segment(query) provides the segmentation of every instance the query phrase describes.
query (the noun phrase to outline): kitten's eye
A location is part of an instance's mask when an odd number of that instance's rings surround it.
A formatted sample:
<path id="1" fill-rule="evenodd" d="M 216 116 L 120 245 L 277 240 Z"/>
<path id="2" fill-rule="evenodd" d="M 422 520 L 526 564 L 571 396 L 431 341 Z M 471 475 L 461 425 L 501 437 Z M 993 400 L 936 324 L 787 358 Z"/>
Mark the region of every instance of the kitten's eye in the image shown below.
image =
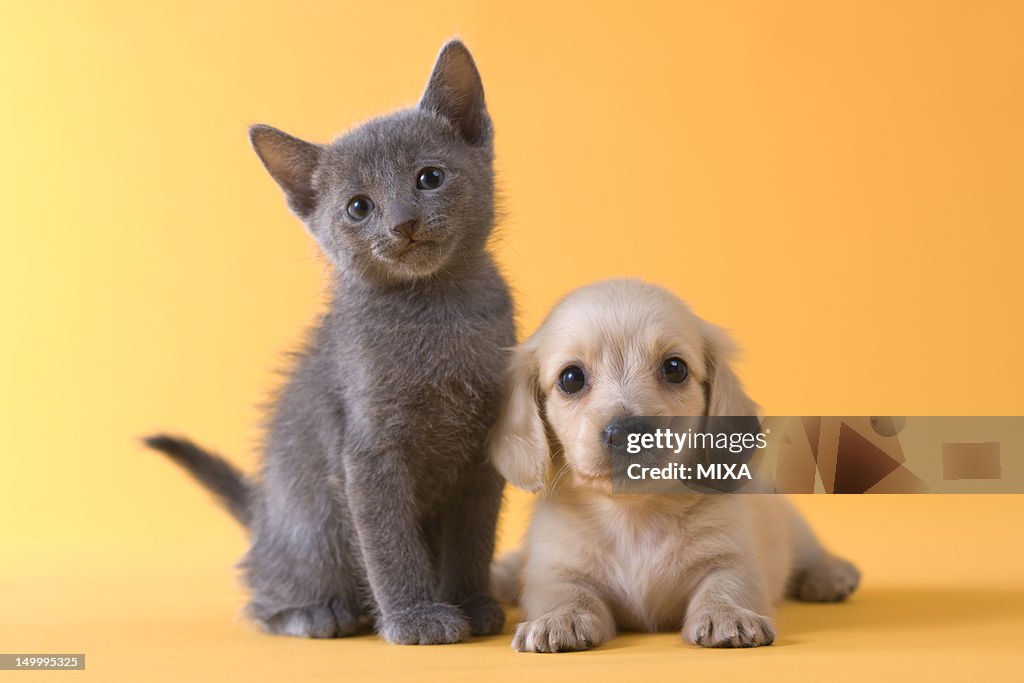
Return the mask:
<path id="1" fill-rule="evenodd" d="M 558 381 L 558 385 L 563 392 L 570 395 L 578 393 L 584 388 L 586 381 L 586 377 L 583 370 L 579 367 L 574 365 L 564 369 L 561 374 Z"/>
<path id="2" fill-rule="evenodd" d="M 434 167 L 425 167 L 418 172 L 416 185 L 418 189 L 425 190 L 433 190 L 439 188 L 444 181 L 445 175 L 442 169 Z"/>
<path id="3" fill-rule="evenodd" d="M 679 384 L 685 381 L 688 376 L 688 368 L 684 361 L 677 357 L 672 357 L 663 362 L 663 371 L 666 381 L 675 384 Z"/>
<path id="4" fill-rule="evenodd" d="M 347 213 L 349 217 L 356 221 L 362 221 L 371 213 L 374 208 L 374 204 L 372 200 L 365 196 L 358 196 L 351 199 L 347 207 Z"/>

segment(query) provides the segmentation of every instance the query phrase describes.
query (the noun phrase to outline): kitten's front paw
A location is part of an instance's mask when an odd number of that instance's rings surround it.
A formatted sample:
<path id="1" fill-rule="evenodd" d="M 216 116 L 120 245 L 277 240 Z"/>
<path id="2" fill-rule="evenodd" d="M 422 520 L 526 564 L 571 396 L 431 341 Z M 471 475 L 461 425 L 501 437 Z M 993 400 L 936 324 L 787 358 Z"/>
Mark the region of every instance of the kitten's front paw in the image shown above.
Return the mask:
<path id="1" fill-rule="evenodd" d="M 613 635 L 609 627 L 600 616 L 590 612 L 568 610 L 546 614 L 532 621 L 519 624 L 516 630 L 512 645 L 513 649 L 520 652 L 536 652 L 541 653 L 575 651 L 583 650 L 598 646 Z"/>
<path id="2" fill-rule="evenodd" d="M 505 622 L 505 616 L 504 611 L 498 603 L 490 596 L 484 595 L 462 601 L 459 606 L 469 621 L 471 635 L 478 636 L 494 635 L 500 632 Z"/>
<path id="3" fill-rule="evenodd" d="M 710 608 L 701 609 L 686 618 L 683 630 L 683 638 L 691 643 L 705 647 L 737 648 L 754 647 L 769 645 L 774 641 L 776 634 L 771 620 L 750 610 L 734 605 L 717 605 Z"/>
<path id="4" fill-rule="evenodd" d="M 339 601 L 332 601 L 328 604 L 317 604 L 283 610 L 269 617 L 257 621 L 264 631 L 273 634 L 309 638 L 327 638 L 353 636 L 360 628 L 359 614 L 348 608 Z"/>
<path id="5" fill-rule="evenodd" d="M 402 609 L 386 615 L 382 618 L 379 630 L 381 636 L 388 642 L 407 645 L 446 644 L 460 642 L 469 634 L 470 628 L 468 623 L 460 610 L 454 606 L 443 603 L 427 603 Z"/>

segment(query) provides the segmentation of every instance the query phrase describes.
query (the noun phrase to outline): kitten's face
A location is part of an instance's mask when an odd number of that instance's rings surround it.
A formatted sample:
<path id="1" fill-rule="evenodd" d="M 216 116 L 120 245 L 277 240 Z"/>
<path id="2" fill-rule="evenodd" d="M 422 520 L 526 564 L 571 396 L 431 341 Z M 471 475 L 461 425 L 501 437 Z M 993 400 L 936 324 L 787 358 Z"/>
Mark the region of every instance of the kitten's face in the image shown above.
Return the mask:
<path id="1" fill-rule="evenodd" d="M 266 126 L 254 126 L 250 133 L 253 145 L 270 174 L 284 190 L 291 208 L 305 223 L 331 260 L 347 271 L 353 269 L 373 281 L 391 283 L 455 271 L 483 249 L 493 223 L 493 137 L 480 79 L 468 50 L 454 40 L 443 47 L 418 107 L 372 120 L 327 146 L 308 143 Z"/>
<path id="2" fill-rule="evenodd" d="M 468 144 L 451 123 L 429 112 L 415 109 L 368 122 L 325 149 L 314 180 L 318 206 L 306 223 L 333 261 L 378 279 L 425 277 L 457 263 L 457 259 L 482 250 L 493 223 L 493 181 L 490 150 Z"/>

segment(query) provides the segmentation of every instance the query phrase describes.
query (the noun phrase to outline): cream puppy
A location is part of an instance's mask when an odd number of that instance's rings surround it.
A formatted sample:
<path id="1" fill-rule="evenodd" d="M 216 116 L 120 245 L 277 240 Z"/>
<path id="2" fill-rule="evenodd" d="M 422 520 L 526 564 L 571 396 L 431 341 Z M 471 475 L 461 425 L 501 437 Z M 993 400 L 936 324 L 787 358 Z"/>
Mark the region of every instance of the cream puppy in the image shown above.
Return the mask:
<path id="1" fill-rule="evenodd" d="M 785 595 L 814 602 L 845 599 L 859 584 L 858 569 L 824 549 L 796 511 L 779 495 L 611 495 L 611 462 L 630 417 L 683 415 L 750 416 L 758 411 L 728 364 L 734 349 L 726 333 L 695 316 L 684 303 L 664 289 L 632 280 L 611 280 L 577 289 L 555 307 L 538 331 L 516 348 L 509 369 L 509 391 L 501 417 L 490 438 L 491 459 L 512 484 L 540 494 L 524 548 L 496 562 L 492 578 L 497 596 L 520 604 L 527 621 L 518 625 L 512 645 L 517 651 L 552 652 L 587 649 L 611 639 L 618 629 L 652 631 L 679 629 L 687 642 L 710 647 L 754 647 L 774 642 L 773 605 Z"/>

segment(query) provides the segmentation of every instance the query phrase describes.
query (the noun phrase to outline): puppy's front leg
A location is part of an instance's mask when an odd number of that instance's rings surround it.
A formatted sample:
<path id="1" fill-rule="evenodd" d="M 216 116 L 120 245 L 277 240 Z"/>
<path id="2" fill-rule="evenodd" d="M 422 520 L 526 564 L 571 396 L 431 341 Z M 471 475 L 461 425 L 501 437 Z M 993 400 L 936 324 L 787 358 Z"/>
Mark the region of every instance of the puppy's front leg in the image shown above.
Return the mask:
<path id="1" fill-rule="evenodd" d="M 557 573 L 543 572 L 542 576 L 550 577 L 540 585 L 527 579 L 522 600 L 522 607 L 528 616 L 539 615 L 531 620 L 518 625 L 511 648 L 520 652 L 558 652 L 583 650 L 595 647 L 615 636 L 616 629 L 614 618 L 608 606 L 594 587 L 582 579 L 551 580 Z"/>
<path id="2" fill-rule="evenodd" d="M 380 612 L 378 631 L 387 641 L 398 644 L 443 644 L 462 641 L 470 630 L 459 608 L 436 600 L 433 571 L 421 534 L 413 486 L 407 469 L 399 454 L 382 449 L 365 449 L 346 459 L 345 490 L 355 524 L 370 587 Z"/>
<path id="3" fill-rule="evenodd" d="M 740 566 L 714 569 L 701 581 L 690 600 L 686 613 L 682 634 L 688 642 L 706 647 L 753 647 L 769 645 L 774 641 L 776 635 L 772 620 L 762 614 L 770 607 L 750 569 Z"/>
<path id="4" fill-rule="evenodd" d="M 489 571 L 494 549 L 495 528 L 500 507 L 504 480 L 489 462 L 484 462 L 463 475 L 448 505 L 443 519 L 440 576 L 440 595 L 442 599 L 459 606 L 469 620 L 472 635 L 492 635 L 501 631 L 505 620 L 504 611 L 489 593 Z"/>

